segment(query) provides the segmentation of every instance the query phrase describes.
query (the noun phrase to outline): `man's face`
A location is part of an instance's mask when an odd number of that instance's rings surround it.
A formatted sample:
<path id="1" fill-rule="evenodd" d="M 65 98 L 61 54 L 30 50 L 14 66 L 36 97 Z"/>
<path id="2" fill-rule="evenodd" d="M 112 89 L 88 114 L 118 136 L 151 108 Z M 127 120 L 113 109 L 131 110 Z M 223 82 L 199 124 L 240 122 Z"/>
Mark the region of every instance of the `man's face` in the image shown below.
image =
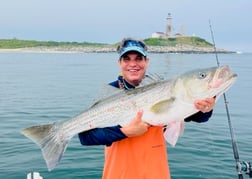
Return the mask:
<path id="1" fill-rule="evenodd" d="M 144 56 L 137 52 L 133 52 L 135 51 L 127 53 L 126 54 L 122 56 L 122 58 L 118 60 L 118 63 L 123 75 L 124 79 L 130 84 L 137 87 L 142 80 L 144 76 L 147 69 L 149 63 L 149 59 L 144 57 Z"/>

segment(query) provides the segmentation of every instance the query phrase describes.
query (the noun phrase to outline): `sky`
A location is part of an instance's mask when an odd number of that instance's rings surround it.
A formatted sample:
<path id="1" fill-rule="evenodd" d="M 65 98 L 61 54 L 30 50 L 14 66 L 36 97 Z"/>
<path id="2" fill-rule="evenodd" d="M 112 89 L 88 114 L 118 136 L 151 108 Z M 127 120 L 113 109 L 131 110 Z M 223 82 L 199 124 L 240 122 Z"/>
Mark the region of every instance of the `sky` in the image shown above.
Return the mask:
<path id="1" fill-rule="evenodd" d="M 1 0 L 0 5 L 0 39 L 12 39 L 14 38 L 28 40 L 56 41 L 87 42 L 115 43 L 126 37 L 131 37 L 141 39 L 149 38 L 155 32 L 165 32 L 166 28 L 166 19 L 169 13 L 171 13 L 172 21 L 172 33 L 180 32 L 183 29 L 184 34 L 190 36 L 195 35 L 203 38 L 212 43 L 209 21 L 211 22 L 216 47 L 237 51 L 246 52 L 252 52 L 252 23 L 250 23 L 252 4 L 252 0 L 127 0 L 123 1 L 117 0 Z"/>

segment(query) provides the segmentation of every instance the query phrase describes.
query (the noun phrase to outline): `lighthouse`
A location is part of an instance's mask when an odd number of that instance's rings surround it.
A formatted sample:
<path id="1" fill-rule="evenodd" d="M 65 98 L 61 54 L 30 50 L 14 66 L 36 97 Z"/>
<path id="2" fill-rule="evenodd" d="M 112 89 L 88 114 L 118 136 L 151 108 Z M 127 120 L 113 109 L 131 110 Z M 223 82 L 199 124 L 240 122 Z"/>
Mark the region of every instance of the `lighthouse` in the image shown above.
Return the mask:
<path id="1" fill-rule="evenodd" d="M 168 15 L 166 19 L 167 20 L 166 31 L 166 36 L 169 37 L 171 36 L 171 30 L 172 26 L 171 28 L 171 22 L 172 18 L 171 17 L 171 13 L 168 13 Z"/>

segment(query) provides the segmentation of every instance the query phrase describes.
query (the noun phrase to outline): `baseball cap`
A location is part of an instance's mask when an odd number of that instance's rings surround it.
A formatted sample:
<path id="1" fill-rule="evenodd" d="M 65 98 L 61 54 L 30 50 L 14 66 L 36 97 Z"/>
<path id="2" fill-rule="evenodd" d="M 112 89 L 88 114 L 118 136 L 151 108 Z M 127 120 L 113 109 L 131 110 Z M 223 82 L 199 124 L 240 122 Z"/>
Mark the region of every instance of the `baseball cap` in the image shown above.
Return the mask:
<path id="1" fill-rule="evenodd" d="M 128 39 L 124 39 L 118 47 L 117 50 L 119 54 L 120 58 L 126 53 L 131 51 L 135 51 L 143 55 L 143 56 L 147 56 L 147 48 L 144 42 L 137 40 L 129 38 Z"/>

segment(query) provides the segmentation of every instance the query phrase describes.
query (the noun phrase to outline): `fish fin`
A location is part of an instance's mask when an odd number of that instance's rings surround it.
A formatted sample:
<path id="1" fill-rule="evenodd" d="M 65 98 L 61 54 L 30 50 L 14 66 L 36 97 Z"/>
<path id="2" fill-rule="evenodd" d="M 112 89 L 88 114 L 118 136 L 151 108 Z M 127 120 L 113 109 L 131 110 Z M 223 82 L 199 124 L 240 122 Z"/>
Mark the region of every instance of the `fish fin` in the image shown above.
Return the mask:
<path id="1" fill-rule="evenodd" d="M 163 80 L 165 79 L 158 74 L 154 73 L 155 74 L 146 74 L 142 81 L 141 82 L 138 87 L 144 86 L 152 83 L 158 82 Z"/>
<path id="2" fill-rule="evenodd" d="M 164 136 L 166 140 L 169 144 L 174 147 L 176 144 L 179 137 L 180 136 L 183 134 L 184 130 L 184 121 L 175 121 L 167 125 L 165 129 Z"/>
<path id="3" fill-rule="evenodd" d="M 58 127 L 58 123 L 55 123 L 51 124 L 37 126 L 33 126 L 22 130 L 21 133 L 32 140 L 33 141 L 39 146 L 41 150 L 48 169 L 50 171 L 54 169 L 61 159 L 63 155 L 68 143 L 70 139 L 68 139 L 64 138 L 64 135 L 60 134 L 59 131 Z"/>
<path id="4" fill-rule="evenodd" d="M 104 84 L 100 89 L 98 93 L 98 94 L 97 98 L 100 99 L 108 97 L 106 96 L 111 96 L 111 92 L 113 94 L 119 92 L 117 91 L 122 91 L 122 89 L 114 87 L 114 86 L 108 84 Z"/>
<path id="5" fill-rule="evenodd" d="M 100 89 L 96 98 L 90 107 L 93 107 L 97 105 L 102 102 L 105 98 L 110 98 L 108 97 L 113 96 L 122 91 L 125 91 L 123 90 L 107 84 L 104 84 L 101 89 Z"/>
<path id="6" fill-rule="evenodd" d="M 172 97 L 172 98 L 165 100 L 159 102 L 153 105 L 150 110 L 151 111 L 155 113 L 160 113 L 167 112 L 167 111 L 171 106 L 175 100 L 175 97 Z"/>

